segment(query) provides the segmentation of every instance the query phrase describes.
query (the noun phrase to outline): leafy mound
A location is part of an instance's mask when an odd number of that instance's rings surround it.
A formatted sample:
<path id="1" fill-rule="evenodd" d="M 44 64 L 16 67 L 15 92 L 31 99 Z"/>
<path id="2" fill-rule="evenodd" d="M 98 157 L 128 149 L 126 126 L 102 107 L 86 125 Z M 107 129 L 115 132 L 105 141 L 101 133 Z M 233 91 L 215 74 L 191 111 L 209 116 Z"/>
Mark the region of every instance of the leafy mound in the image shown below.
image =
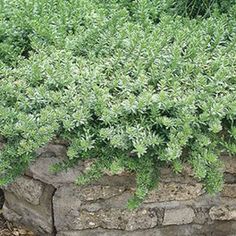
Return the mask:
<path id="1" fill-rule="evenodd" d="M 85 184 L 100 177 L 105 168 L 115 173 L 123 169 L 136 172 L 137 184 L 135 197 L 130 202 L 130 207 L 136 206 L 157 183 L 161 166 L 170 165 L 175 172 L 180 172 L 185 163 L 191 164 L 197 177 L 204 182 L 208 192 L 220 191 L 222 184 L 222 174 L 219 156 L 221 152 L 226 151 L 232 154 L 236 153 L 236 128 L 235 124 L 236 110 L 236 26 L 236 5 L 232 4 L 225 14 L 221 13 L 217 7 L 208 18 L 191 18 L 173 15 L 173 1 L 156 0 L 124 1 L 113 0 L 49 1 L 45 0 L 35 1 L 11 0 L 2 2 L 1 12 L 0 51 L 1 58 L 0 97 L 0 135 L 6 140 L 6 145 L 0 154 L 0 185 L 13 181 L 16 176 L 23 172 L 35 157 L 35 150 L 56 137 L 69 140 L 68 161 L 52 167 L 54 171 L 69 168 L 81 160 L 93 158 L 95 162 L 88 172 L 77 179 L 77 184 Z"/>

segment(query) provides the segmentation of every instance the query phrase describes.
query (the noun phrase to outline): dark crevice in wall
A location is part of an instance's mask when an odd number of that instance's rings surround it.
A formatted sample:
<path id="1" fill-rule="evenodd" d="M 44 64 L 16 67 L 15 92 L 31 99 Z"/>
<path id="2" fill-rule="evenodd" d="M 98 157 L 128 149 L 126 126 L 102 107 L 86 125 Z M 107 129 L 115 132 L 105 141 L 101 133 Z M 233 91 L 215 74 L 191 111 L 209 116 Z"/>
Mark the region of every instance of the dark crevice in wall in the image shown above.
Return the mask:
<path id="1" fill-rule="evenodd" d="M 51 202 L 51 206 L 52 218 L 53 234 L 55 236 L 57 235 L 57 230 L 55 226 L 55 222 L 54 224 L 55 220 L 54 215 L 54 207 L 53 202 L 54 196 L 57 190 L 56 188 L 55 188 L 52 194 Z"/>
<path id="2" fill-rule="evenodd" d="M 4 196 L 4 193 L 2 189 L 0 189 L 0 211 L 2 208 L 5 200 Z M 5 228 L 5 220 L 1 212 L 0 214 L 0 230 Z M 1 236 L 1 231 L 0 234 Z"/>
<path id="3" fill-rule="evenodd" d="M 0 209 L 1 209 L 4 203 L 5 198 L 4 197 L 4 193 L 2 189 L 0 189 Z"/>

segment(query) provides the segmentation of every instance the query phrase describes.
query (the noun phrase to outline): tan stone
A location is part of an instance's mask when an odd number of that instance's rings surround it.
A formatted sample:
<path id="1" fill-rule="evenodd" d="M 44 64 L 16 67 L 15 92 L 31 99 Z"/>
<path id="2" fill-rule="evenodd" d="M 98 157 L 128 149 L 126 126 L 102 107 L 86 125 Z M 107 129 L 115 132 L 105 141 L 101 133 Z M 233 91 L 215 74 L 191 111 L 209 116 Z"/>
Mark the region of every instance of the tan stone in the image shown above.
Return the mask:
<path id="1" fill-rule="evenodd" d="M 215 206 L 210 209 L 209 214 L 212 220 L 236 220 L 236 207 L 224 206 Z"/>
<path id="2" fill-rule="evenodd" d="M 236 198 L 236 184 L 224 184 L 223 190 L 221 192 L 221 196 L 224 197 Z"/>
<path id="3" fill-rule="evenodd" d="M 150 192 L 148 197 L 145 201 L 145 203 L 157 202 L 170 201 L 182 201 L 192 199 L 194 199 L 203 194 L 203 188 L 202 184 L 198 183 L 187 184 L 183 183 L 178 183 L 172 182 L 170 183 L 160 183 L 157 188 Z"/>
<path id="4" fill-rule="evenodd" d="M 193 209 L 189 207 L 182 207 L 184 208 L 172 209 L 166 209 L 164 215 L 163 225 L 177 225 L 188 224 L 192 222 L 193 222 L 195 215 Z"/>

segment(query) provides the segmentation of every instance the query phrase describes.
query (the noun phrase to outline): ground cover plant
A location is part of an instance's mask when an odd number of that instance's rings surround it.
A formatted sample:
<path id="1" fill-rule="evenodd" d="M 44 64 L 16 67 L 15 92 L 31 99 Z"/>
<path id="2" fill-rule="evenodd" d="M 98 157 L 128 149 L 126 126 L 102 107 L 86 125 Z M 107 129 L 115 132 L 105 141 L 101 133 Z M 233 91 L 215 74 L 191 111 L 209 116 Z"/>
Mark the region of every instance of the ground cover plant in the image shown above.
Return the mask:
<path id="1" fill-rule="evenodd" d="M 171 166 L 175 172 L 180 172 L 186 163 L 191 165 L 197 178 L 203 181 L 208 192 L 213 193 L 220 190 L 223 182 L 222 166 L 219 157 L 222 152 L 227 152 L 233 156 L 236 152 L 236 128 L 235 124 L 236 110 L 236 4 L 232 1 L 211 1 L 135 0 L 89 0 L 56 0 L 50 1 L 2 0 L 0 10 L 0 69 L 0 135 L 6 144 L 0 155 L 0 185 L 8 184 L 21 174 L 36 157 L 35 150 L 56 137 L 69 141 L 67 161 L 52 167 L 52 171 L 59 171 L 77 164 L 78 160 L 95 159 L 94 165 L 87 173 L 76 180 L 77 184 L 85 184 L 102 176 L 103 170 L 107 169 L 115 173 L 125 169 L 136 174 L 137 186 L 134 198 L 130 200 L 129 207 L 135 207 L 144 199 L 150 189 L 158 185 L 159 171 L 162 166 Z"/>

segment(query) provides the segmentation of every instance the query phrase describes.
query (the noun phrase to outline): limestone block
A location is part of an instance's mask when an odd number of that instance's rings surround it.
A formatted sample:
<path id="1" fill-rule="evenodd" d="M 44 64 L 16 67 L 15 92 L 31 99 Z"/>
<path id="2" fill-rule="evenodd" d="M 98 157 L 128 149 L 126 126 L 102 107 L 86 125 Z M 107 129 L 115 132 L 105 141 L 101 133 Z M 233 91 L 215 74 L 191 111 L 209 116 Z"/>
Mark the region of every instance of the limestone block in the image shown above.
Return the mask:
<path id="1" fill-rule="evenodd" d="M 182 207 L 184 208 L 174 209 L 166 209 L 164 215 L 163 225 L 177 225 L 188 224 L 192 222 L 193 222 L 195 215 L 193 209 L 189 207 Z"/>
<path id="2" fill-rule="evenodd" d="M 40 199 L 43 193 L 44 186 L 43 185 L 41 182 L 25 176 L 20 176 L 22 177 L 19 177 L 12 183 L 6 187 L 4 189 L 15 194 L 16 197 L 20 199 L 23 199 L 34 205 L 38 205 L 40 203 Z"/>
<path id="3" fill-rule="evenodd" d="M 236 220 L 236 207 L 228 206 L 215 206 L 211 208 L 209 214 L 212 220 Z"/>

